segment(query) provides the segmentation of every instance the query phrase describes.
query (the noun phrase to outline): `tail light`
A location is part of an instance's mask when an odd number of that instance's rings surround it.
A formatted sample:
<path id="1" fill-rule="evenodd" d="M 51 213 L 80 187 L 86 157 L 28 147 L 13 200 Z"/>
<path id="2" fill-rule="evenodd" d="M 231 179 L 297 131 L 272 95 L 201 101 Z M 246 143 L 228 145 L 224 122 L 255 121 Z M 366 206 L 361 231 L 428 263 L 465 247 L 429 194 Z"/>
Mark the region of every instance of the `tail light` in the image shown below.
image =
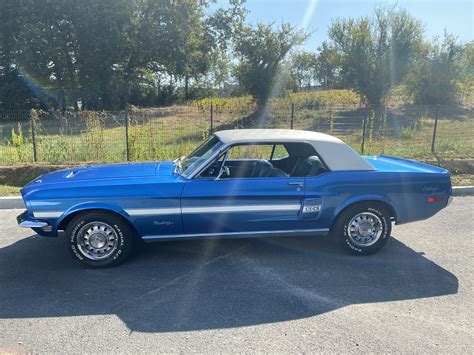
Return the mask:
<path id="1" fill-rule="evenodd" d="M 444 200 L 444 198 L 440 196 L 431 196 L 433 197 L 429 197 L 427 200 L 428 203 L 432 203 L 439 202 Z"/>

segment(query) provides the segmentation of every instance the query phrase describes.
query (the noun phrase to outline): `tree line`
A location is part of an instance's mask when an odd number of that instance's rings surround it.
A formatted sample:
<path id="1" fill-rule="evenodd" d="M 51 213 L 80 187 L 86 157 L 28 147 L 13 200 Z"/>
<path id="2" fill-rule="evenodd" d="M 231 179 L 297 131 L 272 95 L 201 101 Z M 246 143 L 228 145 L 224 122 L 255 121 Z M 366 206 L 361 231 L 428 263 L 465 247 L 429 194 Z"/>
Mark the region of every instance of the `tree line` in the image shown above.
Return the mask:
<path id="1" fill-rule="evenodd" d="M 425 38 L 423 24 L 400 7 L 377 8 L 371 16 L 334 20 L 328 29 L 329 39 L 314 52 L 300 50 L 302 45 L 309 40 L 309 35 L 287 24 L 259 23 L 253 26 L 246 22 L 245 0 L 229 0 L 229 6 L 217 9 L 211 0 L 44 0 L 0 0 L 0 109 L 66 109 L 81 99 L 87 109 L 108 110 L 122 109 L 130 104 L 141 106 L 160 106 L 205 97 L 251 94 L 261 108 L 272 97 L 291 91 L 342 88 L 353 89 L 370 104 L 381 104 L 392 90 L 402 87 L 411 101 L 418 103 L 455 103 L 463 92 L 472 92 L 474 77 L 474 43 L 460 44 L 449 34 L 430 42 Z"/>

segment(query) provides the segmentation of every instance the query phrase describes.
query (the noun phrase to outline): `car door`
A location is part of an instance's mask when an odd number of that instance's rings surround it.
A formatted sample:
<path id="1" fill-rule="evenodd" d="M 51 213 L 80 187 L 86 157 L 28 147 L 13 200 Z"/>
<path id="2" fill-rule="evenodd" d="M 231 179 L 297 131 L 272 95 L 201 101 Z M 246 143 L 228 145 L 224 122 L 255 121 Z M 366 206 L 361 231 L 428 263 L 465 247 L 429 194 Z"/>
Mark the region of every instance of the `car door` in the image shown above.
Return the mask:
<path id="1" fill-rule="evenodd" d="M 282 231 L 290 231 L 302 228 L 300 215 L 304 193 L 304 178 L 274 177 L 270 178 L 192 179 L 185 183 L 181 201 L 184 232 L 189 235 L 198 234 L 250 234 L 254 232 L 260 233 Z"/>
<path id="2" fill-rule="evenodd" d="M 271 164 L 264 157 L 271 159 L 275 156 L 275 146 L 270 144 L 256 146 L 233 146 L 222 155 L 223 163 L 211 164 L 213 172 L 218 165 L 226 166 L 231 175 L 223 178 L 210 177 L 206 178 L 194 178 L 185 183 L 181 201 L 184 230 L 185 234 L 244 234 L 291 231 L 302 228 L 301 211 L 302 203 L 304 196 L 304 178 L 293 178 L 285 176 L 272 177 L 246 176 L 259 164 Z"/>

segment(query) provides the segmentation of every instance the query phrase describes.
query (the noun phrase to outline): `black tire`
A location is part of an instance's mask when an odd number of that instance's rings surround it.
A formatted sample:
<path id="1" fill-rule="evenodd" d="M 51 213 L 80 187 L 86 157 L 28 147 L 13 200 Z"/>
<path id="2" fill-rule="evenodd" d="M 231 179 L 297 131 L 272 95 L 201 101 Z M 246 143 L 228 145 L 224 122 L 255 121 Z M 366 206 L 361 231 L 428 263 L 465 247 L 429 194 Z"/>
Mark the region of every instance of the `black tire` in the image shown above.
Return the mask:
<path id="1" fill-rule="evenodd" d="M 337 218 L 332 230 L 333 235 L 344 250 L 356 255 L 367 255 L 375 253 L 385 245 L 390 237 L 391 233 L 391 224 L 390 215 L 387 210 L 383 205 L 375 203 L 360 203 L 349 207 L 342 211 Z M 354 225 L 360 225 L 364 223 L 364 218 L 368 218 L 366 224 L 370 229 L 366 233 L 372 232 L 374 236 L 361 236 L 358 228 L 354 228 Z M 379 230 L 381 233 L 373 233 L 374 230 Z M 353 219 L 359 217 L 360 223 Z"/>
<path id="2" fill-rule="evenodd" d="M 65 233 L 67 240 L 67 245 L 75 260 L 85 266 L 93 268 L 99 268 L 112 267 L 117 265 L 124 261 L 130 254 L 134 246 L 135 233 L 123 219 L 115 215 L 103 212 L 96 212 L 92 211 L 82 213 L 72 219 L 66 228 Z M 97 249 L 92 249 L 92 239 L 96 240 Z M 108 249 L 102 249 L 104 254 L 100 254 L 101 250 L 100 246 L 104 241 L 106 245 L 102 246 Z M 103 232 L 98 229 L 104 228 Z"/>

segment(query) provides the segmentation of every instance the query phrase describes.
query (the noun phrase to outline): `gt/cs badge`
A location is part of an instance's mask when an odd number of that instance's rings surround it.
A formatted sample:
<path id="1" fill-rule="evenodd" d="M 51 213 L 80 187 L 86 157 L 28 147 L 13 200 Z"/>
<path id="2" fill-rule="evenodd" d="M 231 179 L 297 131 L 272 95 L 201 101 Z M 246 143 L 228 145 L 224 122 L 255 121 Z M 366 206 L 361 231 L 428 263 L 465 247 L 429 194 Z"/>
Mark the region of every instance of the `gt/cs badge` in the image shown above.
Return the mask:
<path id="1" fill-rule="evenodd" d="M 317 206 L 304 206 L 303 209 L 303 213 L 312 213 L 319 212 L 321 207 L 320 205 L 315 205 Z"/>

